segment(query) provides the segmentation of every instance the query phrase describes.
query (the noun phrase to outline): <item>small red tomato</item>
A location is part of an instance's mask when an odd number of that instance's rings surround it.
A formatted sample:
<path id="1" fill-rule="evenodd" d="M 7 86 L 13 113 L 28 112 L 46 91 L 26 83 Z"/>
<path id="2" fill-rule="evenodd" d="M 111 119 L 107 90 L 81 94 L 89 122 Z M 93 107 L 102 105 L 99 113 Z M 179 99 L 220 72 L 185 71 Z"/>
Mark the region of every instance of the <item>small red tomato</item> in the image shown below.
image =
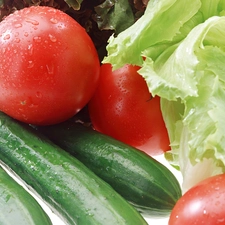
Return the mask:
<path id="1" fill-rule="evenodd" d="M 206 179 L 190 189 L 179 199 L 172 211 L 169 221 L 169 225 L 225 225 L 225 174 L 220 174 L 222 175 L 217 175 Z"/>
<path id="2" fill-rule="evenodd" d="M 100 64 L 96 50 L 92 41 L 84 29 L 73 19 L 68 15 L 61 11 L 49 7 L 33 6 L 15 12 L 4 19 L 0 24 L 0 110 L 13 117 L 24 122 L 41 125 L 52 124 L 61 122 L 71 117 L 87 104 L 93 94 L 99 79 Z"/>
<path id="3" fill-rule="evenodd" d="M 150 155 L 155 155 L 160 154 L 170 149 L 168 135 L 162 115 L 160 107 L 160 99 L 157 95 L 153 99 L 149 91 L 146 83 L 143 77 L 139 75 L 137 71 L 141 68 L 137 66 L 127 65 L 117 70 L 112 71 L 112 68 L 110 64 L 102 64 L 100 72 L 100 79 L 98 87 L 93 97 L 89 103 L 89 111 L 91 120 L 94 128 L 99 131 L 121 141 L 148 153 Z"/>

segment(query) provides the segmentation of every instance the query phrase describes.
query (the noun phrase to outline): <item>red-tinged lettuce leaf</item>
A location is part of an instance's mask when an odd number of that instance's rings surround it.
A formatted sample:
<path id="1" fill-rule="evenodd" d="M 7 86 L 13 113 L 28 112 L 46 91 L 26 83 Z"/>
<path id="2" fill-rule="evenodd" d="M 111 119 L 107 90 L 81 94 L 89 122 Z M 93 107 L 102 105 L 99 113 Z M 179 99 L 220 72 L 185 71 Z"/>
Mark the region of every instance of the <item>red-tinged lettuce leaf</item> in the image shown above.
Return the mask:
<path id="1" fill-rule="evenodd" d="M 109 0 L 0 0 L 0 21 L 6 16 L 12 13 L 16 10 L 19 10 L 25 7 L 36 6 L 47 6 L 59 9 L 69 15 L 74 19 L 87 31 L 100 55 L 100 59 L 102 59 L 106 53 L 105 47 L 107 44 L 109 38 L 113 33 L 117 34 L 132 24 L 138 18 L 139 18 L 145 8 L 145 2 L 150 0 L 112 0 L 111 5 Z M 96 16 L 95 8 L 100 14 Z M 99 27 L 100 23 L 103 26 Z M 97 20 L 101 18 L 101 21 Z M 97 21 L 100 22 L 98 25 Z"/>
<path id="2" fill-rule="evenodd" d="M 150 0 L 133 0 L 134 7 L 139 11 L 144 12 L 149 1 Z"/>
<path id="3" fill-rule="evenodd" d="M 33 6 L 47 6 L 59 9 L 65 12 L 66 11 L 70 8 L 68 4 L 63 0 L 0 0 L 0 21 L 5 17 L 17 10 L 24 9 L 22 8 Z"/>
<path id="4" fill-rule="evenodd" d="M 131 5 L 130 6 L 129 0 L 122 0 L 118 1 L 114 0 L 106 0 L 101 4 L 95 7 L 95 10 L 97 14 L 96 17 L 96 21 L 100 30 L 114 30 L 116 35 L 130 26 L 134 23 L 134 16 Z"/>

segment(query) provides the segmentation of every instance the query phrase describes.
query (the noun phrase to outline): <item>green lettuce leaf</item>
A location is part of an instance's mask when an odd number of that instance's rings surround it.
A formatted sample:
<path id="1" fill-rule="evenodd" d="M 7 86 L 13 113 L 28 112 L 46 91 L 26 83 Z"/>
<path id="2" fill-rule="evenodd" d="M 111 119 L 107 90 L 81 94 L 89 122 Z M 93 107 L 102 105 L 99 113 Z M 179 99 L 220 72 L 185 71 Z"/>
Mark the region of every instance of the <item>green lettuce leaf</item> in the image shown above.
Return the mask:
<path id="1" fill-rule="evenodd" d="M 156 94 L 164 96 L 161 103 L 164 117 L 170 136 L 172 151 L 166 154 L 172 154 L 173 163 L 178 165 L 183 175 L 183 188 L 186 190 L 204 178 L 220 173 L 225 172 L 225 123 L 224 119 L 225 101 L 225 48 L 225 44 L 224 40 L 225 34 L 224 28 L 225 24 L 225 17 L 212 17 L 202 24 L 195 27 L 173 53 L 158 74 L 161 80 L 165 71 L 170 72 L 167 75 L 168 83 L 173 83 L 173 89 L 165 87 L 166 81 L 158 85 L 164 88 L 179 100 L 171 100 L 169 93 L 166 99 L 165 91 L 157 88 Z M 182 74 L 182 78 L 178 78 L 178 83 L 168 79 L 169 76 L 173 77 L 173 74 Z M 177 112 L 173 117 L 169 114 L 172 110 Z M 144 70 L 145 77 L 148 81 L 148 76 Z M 155 87 L 149 83 L 150 89 Z M 183 83 L 179 81 L 183 78 Z"/>
<path id="2" fill-rule="evenodd" d="M 175 168 L 179 168 L 183 176 L 183 191 L 187 190 L 195 184 L 205 178 L 216 174 L 225 172 L 225 122 L 224 118 L 225 106 L 225 19 L 225 0 L 219 0 L 210 1 L 206 0 L 199 1 L 195 0 L 182 1 L 168 0 L 157 1 L 151 0 L 148 5 L 144 15 L 133 25 L 116 37 L 111 36 L 107 47 L 108 55 L 103 61 L 111 63 L 114 68 L 118 68 L 127 63 L 139 65 L 142 67 L 139 72 L 145 79 L 152 94 L 157 95 L 161 97 L 161 107 L 163 115 L 168 131 L 171 143 L 171 151 L 166 153 L 166 157 Z"/>
<path id="3" fill-rule="evenodd" d="M 184 24 L 192 18 L 198 11 L 201 5 L 201 0 L 188 0 L 184 1 L 170 0 L 151 0 L 148 4 L 145 12 L 143 16 L 134 24 L 130 27 L 124 31 L 120 33 L 117 37 L 111 36 L 107 47 L 108 55 L 103 61 L 105 63 L 110 62 L 115 69 L 120 67 L 125 64 L 128 63 L 139 65 L 143 64 L 142 52 L 147 49 L 153 47 L 158 49 L 162 52 L 172 43 L 175 37 L 177 42 L 183 37 L 180 34 L 181 27 L 184 31 L 184 32 L 188 32 L 195 26 L 196 22 L 192 23 L 188 23 L 189 27 L 186 29 L 182 28 Z M 201 15 L 200 17 L 201 22 L 203 21 Z M 180 38 L 176 38 L 177 36 L 181 36 Z M 184 8 L 186 10 L 180 10 Z"/>

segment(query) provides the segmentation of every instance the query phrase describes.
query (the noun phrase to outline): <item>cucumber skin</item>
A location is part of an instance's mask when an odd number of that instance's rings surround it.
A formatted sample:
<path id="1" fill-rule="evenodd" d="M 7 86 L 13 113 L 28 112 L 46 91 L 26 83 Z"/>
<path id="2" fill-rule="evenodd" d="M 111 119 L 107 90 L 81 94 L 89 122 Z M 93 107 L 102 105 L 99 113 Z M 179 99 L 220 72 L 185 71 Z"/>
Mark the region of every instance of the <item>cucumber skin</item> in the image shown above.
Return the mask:
<path id="1" fill-rule="evenodd" d="M 79 161 L 57 146 L 34 131 L 34 129 L 24 124 L 20 123 L 4 114 L 0 112 L 0 159 L 10 168 L 23 180 L 37 192 L 64 221 L 70 225 L 120 225 L 147 225 L 147 223 L 137 211 L 105 182 L 98 177 Z"/>
<path id="2" fill-rule="evenodd" d="M 177 201 L 182 195 L 180 184 L 172 172 L 166 167 L 148 155 L 134 148 L 112 138 L 74 121 L 67 121 L 63 123 L 55 125 L 36 128 L 61 147 L 70 153 L 82 162 L 100 177 L 107 182 L 120 194 L 134 206 L 144 215 L 156 216 L 168 216 Z"/>
<path id="3" fill-rule="evenodd" d="M 50 219 L 45 212 L 41 207 L 37 201 L 20 185 L 11 177 L 7 173 L 4 169 L 0 167 L 0 224 L 3 225 L 17 224 L 30 225 L 53 225 Z"/>

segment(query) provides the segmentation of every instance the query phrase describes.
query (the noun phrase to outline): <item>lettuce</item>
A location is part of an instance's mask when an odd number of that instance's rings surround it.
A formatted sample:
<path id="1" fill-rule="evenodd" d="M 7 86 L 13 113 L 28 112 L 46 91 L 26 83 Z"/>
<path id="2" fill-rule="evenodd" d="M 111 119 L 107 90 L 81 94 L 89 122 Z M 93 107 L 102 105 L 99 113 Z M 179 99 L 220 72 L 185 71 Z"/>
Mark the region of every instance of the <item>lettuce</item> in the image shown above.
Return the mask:
<path id="1" fill-rule="evenodd" d="M 148 4 L 144 15 L 133 25 L 124 31 L 120 33 L 117 37 L 111 36 L 107 47 L 108 55 L 103 62 L 110 62 L 115 69 L 120 67 L 126 63 L 130 63 L 138 65 L 142 65 L 143 61 L 142 52 L 146 51 L 155 58 L 169 46 L 174 42 L 178 42 L 198 23 L 203 21 L 202 16 L 196 21 L 194 19 L 189 22 L 190 19 L 195 16 L 201 5 L 201 0 L 188 0 L 184 1 L 170 0 L 151 0 Z M 182 26 L 187 22 L 186 28 Z M 182 27 L 183 33 L 179 32 Z M 180 10 L 185 7 L 185 10 Z"/>
<path id="2" fill-rule="evenodd" d="M 103 61 L 104 63 L 108 62 L 112 64 L 114 68 L 118 68 L 127 63 L 138 65 L 142 67 L 139 72 L 145 79 L 152 94 L 157 95 L 161 97 L 161 107 L 163 115 L 168 131 L 171 143 L 171 151 L 166 153 L 165 157 L 169 160 L 171 164 L 180 169 L 183 176 L 183 190 L 185 191 L 204 178 L 217 174 L 225 172 L 225 121 L 224 117 L 225 107 L 225 19 L 225 0 L 188 0 L 184 1 L 168 0 L 150 0 L 144 15 L 133 25 L 124 31 L 120 33 L 117 37 L 111 36 L 107 47 L 108 53 L 107 57 Z"/>
<path id="3" fill-rule="evenodd" d="M 161 71 L 157 74 L 162 78 L 165 71 L 169 72 L 166 77 L 172 76 L 172 74 L 180 74 L 179 79 L 176 79 L 176 83 L 171 80 L 167 79 L 157 87 L 157 94 L 163 96 L 162 101 L 162 110 L 170 135 L 173 161 L 177 162 L 183 175 L 184 181 L 183 185 L 184 189 L 188 189 L 197 182 L 209 176 L 224 172 L 225 168 L 225 122 L 224 118 L 225 106 L 225 42 L 221 36 L 225 36 L 225 17 L 212 17 L 194 28 L 174 52 L 163 66 Z M 173 89 L 164 88 L 178 99 L 175 103 L 170 98 L 166 98 L 165 90 L 160 91 L 167 81 L 173 85 Z M 151 84 L 151 76 L 148 77 L 146 68 L 145 66 L 143 73 L 148 83 Z M 171 112 L 178 110 L 175 116 L 170 116 L 167 110 L 169 108 Z"/>

